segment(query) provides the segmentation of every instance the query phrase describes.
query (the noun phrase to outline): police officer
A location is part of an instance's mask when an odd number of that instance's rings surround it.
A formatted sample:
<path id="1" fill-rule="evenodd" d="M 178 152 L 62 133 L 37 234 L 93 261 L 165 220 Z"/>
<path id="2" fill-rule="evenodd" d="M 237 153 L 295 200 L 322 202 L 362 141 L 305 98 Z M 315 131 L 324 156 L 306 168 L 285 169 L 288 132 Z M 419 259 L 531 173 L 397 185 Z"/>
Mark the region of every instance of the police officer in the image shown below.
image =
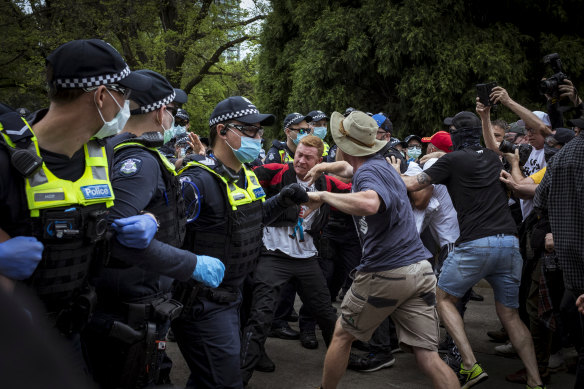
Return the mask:
<path id="1" fill-rule="evenodd" d="M 265 163 L 279 163 L 283 164 L 293 162 L 297 145 L 302 137 L 312 134 L 312 130 L 309 126 L 308 123 L 312 121 L 311 117 L 296 112 L 287 115 L 283 122 L 284 133 L 286 134 L 286 140 L 285 142 L 274 140 L 271 147 L 266 154 Z"/>
<path id="2" fill-rule="evenodd" d="M 328 159 L 330 148 L 329 144 L 325 140 L 327 133 L 327 126 L 329 118 L 323 111 L 317 110 L 313 111 L 309 112 L 307 116 L 311 117 L 311 122 L 310 120 L 309 125 L 313 130 L 313 135 L 317 136 L 323 140 L 324 145 L 324 149 L 322 157 L 326 162 Z"/>
<path id="3" fill-rule="evenodd" d="M 108 210 L 113 204 L 114 197 L 110 177 L 110 154 L 101 139 L 121 130 L 129 113 L 127 98 L 130 90 L 148 89 L 151 83 L 147 78 L 132 72 L 117 51 L 105 41 L 93 39 L 71 41 L 60 46 L 47 56 L 47 78 L 50 104 L 49 109 L 37 112 L 29 122 L 15 113 L 8 113 L 0 117 L 0 241 L 4 241 L 0 250 L 1 262 L 9 261 L 19 265 L 10 267 L 0 266 L 3 275 L 25 281 L 17 285 L 17 290 L 25 284 L 32 289 L 44 305 L 51 323 L 80 351 L 79 333 L 89 317 L 94 295 L 87 282 L 90 266 L 99 249 L 103 248 L 106 236 Z M 126 227 L 116 235 L 118 240 L 131 247 L 147 246 L 151 237 L 145 234 L 145 225 L 151 217 L 142 215 L 131 220 L 115 220 Z M 79 354 L 77 361 L 82 365 L 84 360 Z"/>
<path id="4" fill-rule="evenodd" d="M 155 247 L 156 255 L 145 256 L 143 250 L 114 250 L 104 266 L 94 278 L 98 300 L 96 311 L 84 335 L 94 377 L 101 386 L 107 388 L 140 388 L 161 381 L 167 383 L 170 365 L 162 372 L 164 377 L 159 377 L 160 366 L 164 357 L 164 340 L 172 319 L 180 312 L 181 305 L 169 298 L 172 279 L 186 281 L 192 278 L 214 287 L 222 280 L 224 265 L 216 258 L 195 255 L 179 248 L 183 243 L 185 222 L 183 202 L 174 166 L 156 150 L 162 144 L 163 132 L 173 127 L 176 108 L 171 105 L 175 96 L 173 88 L 163 76 L 151 70 L 142 70 L 135 72 L 151 79 L 152 86 L 146 91 L 132 93 L 131 116 L 122 133 L 107 140 L 115 147 L 112 184 L 116 197 L 110 219 L 121 217 L 130 220 L 140 214 L 149 215 L 149 226 L 155 235 L 149 246 Z M 111 225 L 115 231 L 123 231 L 125 223 L 115 222 Z"/>
<path id="5" fill-rule="evenodd" d="M 189 223 L 184 247 L 195 252 L 219 257 L 226 264 L 225 277 L 219 288 L 212 289 L 194 282 L 180 283 L 175 293 L 175 298 L 184 304 L 183 314 L 172 322 L 172 328 L 181 351 L 191 371 L 187 387 L 208 388 L 242 388 L 240 369 L 239 307 L 241 302 L 241 288 L 244 280 L 256 265 L 262 243 L 262 225 L 270 222 L 278 216 L 289 206 L 305 201 L 307 197 L 306 192 L 297 183 L 286 187 L 272 199 L 265 201 L 265 195 L 256 176 L 245 164 L 255 159 L 259 155 L 263 130 L 262 126 L 274 123 L 274 115 L 261 113 L 249 100 L 240 96 L 234 96 L 220 102 L 211 114 L 209 139 L 214 153 L 203 156 L 193 154 L 185 159 L 186 165 L 180 172 Z"/>
<path id="6" fill-rule="evenodd" d="M 174 104 L 177 108 L 182 108 L 184 104 L 186 104 L 188 100 L 188 96 L 184 90 L 178 88 L 174 88 L 175 95 L 174 102 L 173 100 Z"/>

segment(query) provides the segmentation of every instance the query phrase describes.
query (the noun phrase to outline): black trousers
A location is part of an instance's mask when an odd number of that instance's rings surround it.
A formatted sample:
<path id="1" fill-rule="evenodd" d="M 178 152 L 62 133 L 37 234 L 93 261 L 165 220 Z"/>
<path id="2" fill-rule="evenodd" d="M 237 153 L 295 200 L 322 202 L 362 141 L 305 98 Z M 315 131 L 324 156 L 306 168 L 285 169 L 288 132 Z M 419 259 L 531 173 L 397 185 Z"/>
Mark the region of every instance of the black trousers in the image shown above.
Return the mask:
<path id="1" fill-rule="evenodd" d="M 243 382 L 247 384 L 253 373 L 253 369 L 261 357 L 264 344 L 274 316 L 274 312 L 278 304 L 282 286 L 291 280 L 296 280 L 298 293 L 301 299 L 309 308 L 314 313 L 327 345 L 330 343 L 337 318 L 332 306 L 329 291 L 316 257 L 305 259 L 287 258 L 270 255 L 262 255 L 253 276 L 253 283 L 252 302 L 248 320 L 242 331 L 241 350 L 241 366 Z"/>
<path id="2" fill-rule="evenodd" d="M 575 348 L 578 353 L 578 360 L 576 368 L 576 377 L 574 387 L 574 389 L 578 389 L 584 387 L 584 315 L 577 310 L 575 303 L 580 294 L 570 290 L 566 290 L 561 306 L 563 321 L 566 326 L 567 331 L 570 333 L 571 339 L 574 344 Z"/>

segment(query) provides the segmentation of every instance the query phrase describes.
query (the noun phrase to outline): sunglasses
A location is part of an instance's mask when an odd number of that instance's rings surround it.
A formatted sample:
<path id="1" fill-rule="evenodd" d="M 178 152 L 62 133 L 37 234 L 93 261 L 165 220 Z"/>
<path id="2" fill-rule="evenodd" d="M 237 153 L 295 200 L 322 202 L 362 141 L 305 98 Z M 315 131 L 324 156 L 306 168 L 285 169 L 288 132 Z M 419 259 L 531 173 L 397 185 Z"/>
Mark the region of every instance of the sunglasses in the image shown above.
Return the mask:
<path id="1" fill-rule="evenodd" d="M 123 87 L 118 84 L 107 84 L 104 86 L 108 89 L 115 91 L 119 93 L 123 96 L 124 100 L 128 100 L 131 94 L 131 89 L 129 88 Z M 93 87 L 83 88 L 84 91 L 87 92 L 93 91 L 99 88 L 99 86 L 97 86 Z"/>
<path id="2" fill-rule="evenodd" d="M 248 137 L 255 138 L 259 134 L 260 138 L 264 134 L 264 130 L 262 127 L 258 127 L 249 125 L 241 125 L 229 123 L 225 126 L 228 126 L 234 128 L 238 130 L 246 136 Z"/>
<path id="3" fill-rule="evenodd" d="M 187 120 L 175 117 L 175 123 L 180 126 L 186 126 L 189 122 L 189 120 Z"/>
<path id="4" fill-rule="evenodd" d="M 289 130 L 296 131 L 301 135 L 308 134 L 312 131 L 310 128 L 297 128 L 299 129 L 288 128 Z"/>
<path id="5" fill-rule="evenodd" d="M 166 105 L 166 110 L 174 117 L 175 117 L 178 111 L 178 107 Z"/>

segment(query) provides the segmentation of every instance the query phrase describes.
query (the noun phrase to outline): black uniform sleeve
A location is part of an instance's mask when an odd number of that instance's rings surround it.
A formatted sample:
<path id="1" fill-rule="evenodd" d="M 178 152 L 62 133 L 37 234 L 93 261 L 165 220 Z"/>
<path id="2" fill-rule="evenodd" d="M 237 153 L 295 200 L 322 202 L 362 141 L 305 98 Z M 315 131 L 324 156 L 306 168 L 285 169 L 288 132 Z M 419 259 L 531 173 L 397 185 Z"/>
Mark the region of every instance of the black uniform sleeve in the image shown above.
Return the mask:
<path id="1" fill-rule="evenodd" d="M 191 277 L 197 264 L 197 259 L 195 254 L 187 250 L 179 249 L 154 239 L 146 249 L 137 249 L 129 248 L 119 243 L 116 239 L 111 239 L 112 245 L 111 253 L 114 258 L 123 258 L 124 262 L 138 267 L 145 270 L 154 272 L 182 281 L 188 281 Z"/>
<path id="2" fill-rule="evenodd" d="M 112 177 L 111 181 L 115 196 L 115 201 L 114 205 L 110 210 L 110 220 L 133 216 L 138 214 L 147 207 L 160 189 L 164 190 L 164 183 L 162 178 L 158 161 L 146 150 L 123 150 L 115 157 Z"/>
<path id="3" fill-rule="evenodd" d="M 279 152 L 279 150 L 275 147 L 271 147 L 266 154 L 266 159 L 265 157 L 264 163 L 268 164 L 271 163 L 279 163 L 281 162 L 281 158 Z"/>

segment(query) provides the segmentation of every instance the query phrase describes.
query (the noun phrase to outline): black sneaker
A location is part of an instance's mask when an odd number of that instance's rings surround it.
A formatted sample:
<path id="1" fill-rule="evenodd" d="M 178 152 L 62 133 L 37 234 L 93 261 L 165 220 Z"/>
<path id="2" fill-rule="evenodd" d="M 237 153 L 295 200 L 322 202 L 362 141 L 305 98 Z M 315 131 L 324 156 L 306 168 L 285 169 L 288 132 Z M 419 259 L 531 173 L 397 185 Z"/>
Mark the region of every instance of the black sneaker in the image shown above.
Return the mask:
<path id="1" fill-rule="evenodd" d="M 367 372 L 373 372 L 385 368 L 392 366 L 395 362 L 395 357 L 390 354 L 375 354 L 371 353 L 366 356 L 362 357 L 349 368 L 356 371 Z"/>
<path id="2" fill-rule="evenodd" d="M 318 339 L 317 341 L 316 335 L 314 331 L 301 331 L 300 334 L 300 339 L 301 345 L 305 348 L 310 349 L 314 349 L 318 348 Z"/>
<path id="3" fill-rule="evenodd" d="M 269 333 L 268 336 L 282 339 L 290 340 L 294 340 L 299 339 L 300 334 L 299 333 L 299 332 L 291 328 L 291 327 L 287 325 L 279 328 L 272 328 Z"/>
<path id="4" fill-rule="evenodd" d="M 275 370 L 275 365 L 274 363 L 265 352 L 264 352 L 254 368 L 256 370 L 262 372 L 274 372 Z"/>

